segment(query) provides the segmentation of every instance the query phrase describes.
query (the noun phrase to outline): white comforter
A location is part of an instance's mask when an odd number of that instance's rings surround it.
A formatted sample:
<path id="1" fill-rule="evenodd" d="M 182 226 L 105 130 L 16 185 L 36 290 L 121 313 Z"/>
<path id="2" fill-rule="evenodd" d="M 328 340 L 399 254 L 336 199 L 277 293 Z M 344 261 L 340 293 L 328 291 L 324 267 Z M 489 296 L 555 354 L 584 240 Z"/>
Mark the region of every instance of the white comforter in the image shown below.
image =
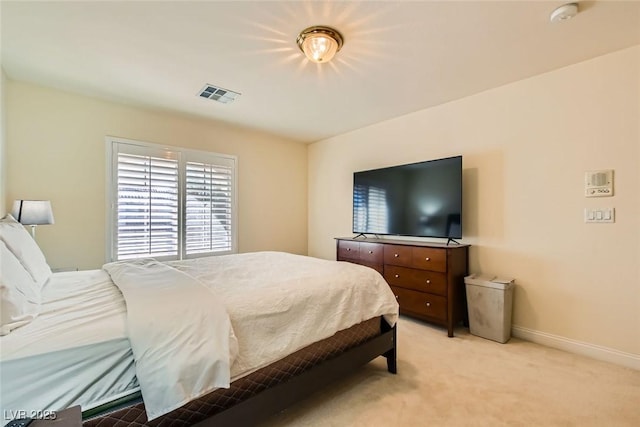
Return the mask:
<path id="1" fill-rule="evenodd" d="M 372 269 L 363 266 L 277 252 L 258 252 L 170 262 L 165 264 L 138 261 L 107 264 L 105 268 L 124 295 L 128 314 L 129 336 L 136 361 L 136 368 L 149 420 L 153 419 L 217 387 L 226 387 L 230 377 L 237 379 L 309 345 L 370 318 L 383 316 L 391 326 L 397 321 L 398 305 L 393 294 L 381 275 Z M 234 349 L 233 331 L 237 337 L 238 355 L 232 365 L 233 354 L 222 354 Z M 225 328 L 228 318 L 232 328 Z"/>
<path id="2" fill-rule="evenodd" d="M 150 258 L 135 261 L 110 263 L 103 266 L 124 296 L 127 308 L 127 324 L 128 334 L 136 364 L 136 373 L 144 401 L 148 419 L 152 420 L 179 407 L 188 402 L 218 387 L 228 388 L 230 384 L 230 368 L 232 360 L 237 353 L 237 343 L 224 305 L 211 289 L 207 289 L 200 282 L 177 270 Z"/>
<path id="3" fill-rule="evenodd" d="M 170 262 L 168 264 L 198 279 L 220 296 L 228 309 L 239 346 L 239 354 L 232 368 L 233 379 L 248 374 L 308 345 L 331 336 L 336 332 L 377 316 L 383 316 L 391 326 L 395 325 L 398 315 L 398 304 L 387 283 L 379 273 L 370 268 L 345 262 L 329 261 L 311 257 L 278 252 L 257 252 Z"/>

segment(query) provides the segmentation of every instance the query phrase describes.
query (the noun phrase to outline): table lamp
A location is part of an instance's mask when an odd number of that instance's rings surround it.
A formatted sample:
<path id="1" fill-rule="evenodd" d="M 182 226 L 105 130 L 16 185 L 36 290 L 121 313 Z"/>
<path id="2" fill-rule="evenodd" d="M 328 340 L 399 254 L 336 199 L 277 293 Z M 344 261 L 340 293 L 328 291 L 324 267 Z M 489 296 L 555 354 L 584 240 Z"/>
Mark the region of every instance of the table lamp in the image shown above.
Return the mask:
<path id="1" fill-rule="evenodd" d="M 32 237 L 35 239 L 35 230 L 37 225 L 54 224 L 54 219 L 51 207 L 50 201 L 36 200 L 16 200 L 13 205 L 12 214 L 17 221 L 24 225 L 30 225 Z"/>

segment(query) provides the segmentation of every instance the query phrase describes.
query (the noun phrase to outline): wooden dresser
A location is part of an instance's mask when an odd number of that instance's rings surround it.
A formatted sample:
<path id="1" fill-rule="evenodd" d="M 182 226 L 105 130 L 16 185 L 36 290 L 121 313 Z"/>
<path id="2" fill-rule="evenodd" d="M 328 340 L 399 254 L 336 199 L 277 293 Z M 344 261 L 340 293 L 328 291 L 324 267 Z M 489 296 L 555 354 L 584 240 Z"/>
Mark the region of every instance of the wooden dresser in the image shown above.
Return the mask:
<path id="1" fill-rule="evenodd" d="M 351 238 L 337 238 L 337 260 L 350 262 L 368 266 L 380 272 L 390 286 L 399 302 L 401 313 L 446 326 L 449 338 L 453 336 L 454 326 L 461 321 L 468 325 L 464 279 L 468 272 L 468 245 L 450 245 L 428 242 L 406 241 L 370 238 L 359 240 Z"/>

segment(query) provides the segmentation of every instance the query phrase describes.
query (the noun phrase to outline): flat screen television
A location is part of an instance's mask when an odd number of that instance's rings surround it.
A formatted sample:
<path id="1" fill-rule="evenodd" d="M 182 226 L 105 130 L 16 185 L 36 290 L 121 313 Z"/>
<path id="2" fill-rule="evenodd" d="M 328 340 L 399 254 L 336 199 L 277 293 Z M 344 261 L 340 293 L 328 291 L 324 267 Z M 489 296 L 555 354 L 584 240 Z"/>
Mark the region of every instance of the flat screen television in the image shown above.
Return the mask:
<path id="1" fill-rule="evenodd" d="M 462 156 L 452 157 L 403 165 L 357 172 L 353 176 L 353 232 L 361 234 L 393 235 L 456 239 L 462 238 Z"/>

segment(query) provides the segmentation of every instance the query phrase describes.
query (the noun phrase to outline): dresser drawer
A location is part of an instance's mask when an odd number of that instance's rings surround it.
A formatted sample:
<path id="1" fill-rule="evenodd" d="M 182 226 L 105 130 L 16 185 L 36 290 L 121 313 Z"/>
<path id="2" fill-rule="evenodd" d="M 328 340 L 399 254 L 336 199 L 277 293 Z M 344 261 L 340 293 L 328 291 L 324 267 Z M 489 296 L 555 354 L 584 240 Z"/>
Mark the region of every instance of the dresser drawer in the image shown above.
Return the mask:
<path id="1" fill-rule="evenodd" d="M 344 259 L 359 260 L 359 253 L 360 243 L 355 241 L 350 241 L 338 240 L 338 260 Z"/>
<path id="2" fill-rule="evenodd" d="M 375 243 L 359 242 L 359 259 L 364 262 L 368 262 L 373 263 L 382 264 L 383 260 L 383 245 Z"/>
<path id="3" fill-rule="evenodd" d="M 422 270 L 390 265 L 385 265 L 384 270 L 384 276 L 386 281 L 391 285 L 436 294 L 447 297 L 447 278 L 445 274 L 426 270 Z"/>
<path id="4" fill-rule="evenodd" d="M 434 271 L 442 272 L 446 272 L 447 270 L 446 250 L 442 249 L 438 249 L 421 247 L 412 247 L 412 261 L 411 266 L 417 268 Z"/>
<path id="5" fill-rule="evenodd" d="M 388 244 L 384 246 L 384 263 L 387 264 L 400 266 L 411 267 L 412 263 L 412 247 L 399 245 Z"/>
<path id="6" fill-rule="evenodd" d="M 429 317 L 443 322 L 447 322 L 447 299 L 443 297 L 435 295 L 407 289 L 391 286 L 392 291 L 393 291 L 400 306 L 400 313 L 406 312 L 412 314 Z"/>

